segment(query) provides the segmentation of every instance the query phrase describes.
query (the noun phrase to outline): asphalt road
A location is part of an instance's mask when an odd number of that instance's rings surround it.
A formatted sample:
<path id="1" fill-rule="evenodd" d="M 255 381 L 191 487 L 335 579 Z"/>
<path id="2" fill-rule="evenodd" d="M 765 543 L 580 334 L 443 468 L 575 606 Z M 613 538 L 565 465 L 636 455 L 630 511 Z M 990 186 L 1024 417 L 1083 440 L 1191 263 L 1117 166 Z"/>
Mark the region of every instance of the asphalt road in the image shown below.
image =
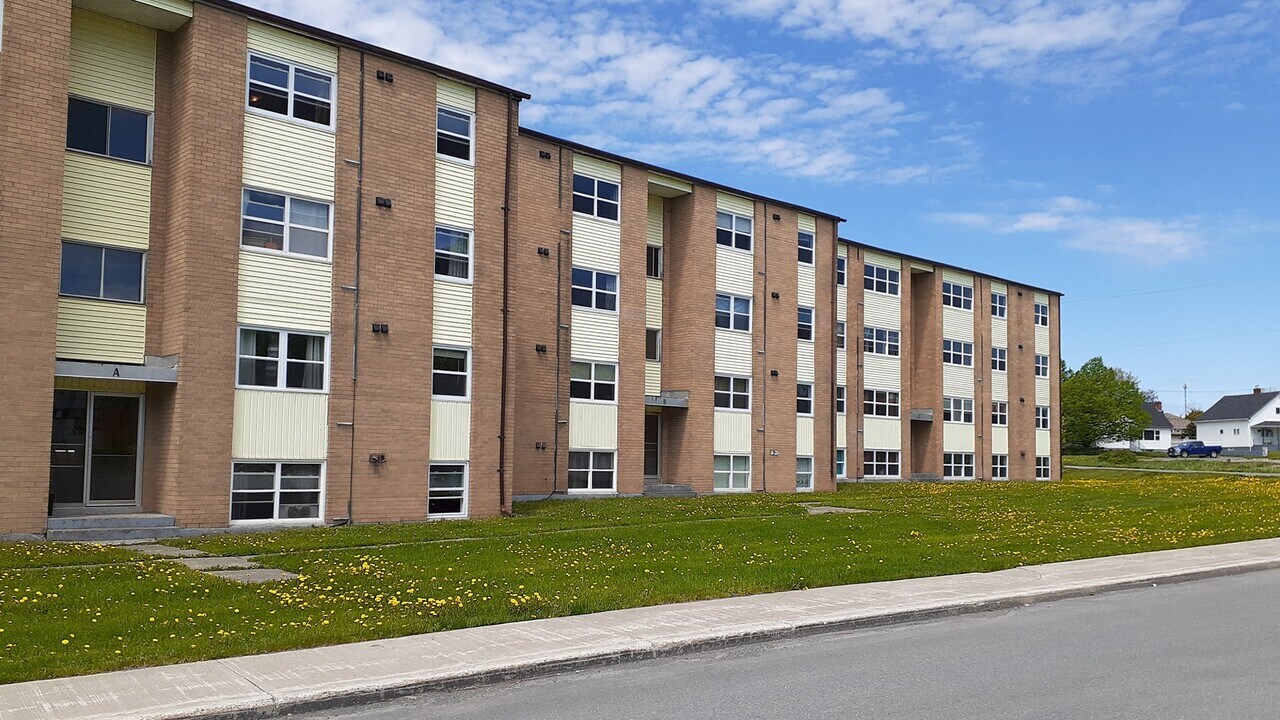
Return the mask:
<path id="1" fill-rule="evenodd" d="M 903 720 L 1005 718 L 1236 720 L 1280 718 L 1280 570 L 1182 584 L 1149 588 L 884 629 L 841 633 L 577 672 L 555 677 L 411 698 L 302 716 L 309 720 L 405 720 L 463 718 L 542 720 L 672 718 L 707 719 L 774 718 Z"/>

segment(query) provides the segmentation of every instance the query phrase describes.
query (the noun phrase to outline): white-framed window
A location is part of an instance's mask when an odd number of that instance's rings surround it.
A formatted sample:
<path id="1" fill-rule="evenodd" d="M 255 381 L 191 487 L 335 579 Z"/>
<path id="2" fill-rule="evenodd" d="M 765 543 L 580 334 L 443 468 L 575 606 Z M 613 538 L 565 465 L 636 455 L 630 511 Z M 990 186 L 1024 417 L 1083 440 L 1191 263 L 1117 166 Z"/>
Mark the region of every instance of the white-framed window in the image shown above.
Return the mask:
<path id="1" fill-rule="evenodd" d="M 1050 430 L 1050 408 L 1047 406 L 1036 406 L 1035 410 L 1036 422 L 1036 430 Z"/>
<path id="2" fill-rule="evenodd" d="M 1049 377 L 1049 357 L 1046 355 L 1041 355 L 1037 354 L 1035 357 L 1035 376 L 1045 378 Z"/>
<path id="3" fill-rule="evenodd" d="M 972 367 L 974 348 L 973 343 L 956 340 L 944 339 L 943 344 L 942 359 L 944 364 L 948 364 L 968 367 Z"/>
<path id="4" fill-rule="evenodd" d="M 573 179 L 573 212 L 612 221 L 619 221 L 620 185 L 614 182 L 576 173 Z"/>
<path id="5" fill-rule="evenodd" d="M 847 284 L 847 258 L 843 257 L 837 257 L 836 262 L 836 283 L 838 287 L 845 287 Z"/>
<path id="6" fill-rule="evenodd" d="M 814 265 L 814 252 L 815 238 L 814 234 L 801 230 L 798 234 L 798 260 L 800 264 L 809 265 Z"/>
<path id="7" fill-rule="evenodd" d="M 900 417 L 900 392 L 894 391 L 864 389 L 864 407 L 863 412 L 865 416 L 886 417 Z"/>
<path id="8" fill-rule="evenodd" d="M 751 332 L 752 298 L 735 296 L 726 294 L 716 294 L 715 324 L 717 328 Z"/>
<path id="9" fill-rule="evenodd" d="M 797 339 L 813 341 L 813 316 L 814 312 L 813 308 L 805 307 L 798 307 L 798 320 Z"/>
<path id="10" fill-rule="evenodd" d="M 142 164 L 149 164 L 151 160 L 151 113 L 135 110 L 77 97 L 68 97 L 66 148 L 70 150 Z"/>
<path id="11" fill-rule="evenodd" d="M 570 398 L 576 400 L 588 400 L 604 402 L 617 402 L 617 364 L 575 361 L 571 364 L 570 383 Z"/>
<path id="12" fill-rule="evenodd" d="M 245 327 L 239 327 L 237 386 L 248 388 L 267 388 L 310 391 L 323 391 L 327 389 L 328 335 Z"/>
<path id="13" fill-rule="evenodd" d="M 473 114 L 466 110 L 437 106 L 437 155 L 470 164 L 474 162 L 475 119 Z"/>
<path id="14" fill-rule="evenodd" d="M 991 421 L 993 426 L 1000 427 L 1008 427 L 1008 402 L 1004 401 L 993 401 L 991 407 Z"/>
<path id="15" fill-rule="evenodd" d="M 648 245 L 646 248 L 646 276 L 650 278 L 661 279 L 664 277 L 663 254 L 663 248 L 659 246 Z"/>
<path id="16" fill-rule="evenodd" d="M 583 268 L 575 267 L 572 269 L 571 286 L 571 301 L 574 306 L 614 312 L 618 310 L 618 278 L 617 274 Z"/>
<path id="17" fill-rule="evenodd" d="M 863 477 L 877 479 L 897 479 L 901 476 L 900 452 L 883 450 L 864 450 Z"/>
<path id="18" fill-rule="evenodd" d="M 900 356 L 900 331 L 869 327 L 864 327 L 864 353 L 897 357 Z"/>
<path id="19" fill-rule="evenodd" d="M 294 520 L 315 521 L 321 517 L 321 509 L 324 466 L 319 463 L 269 462 L 234 462 L 232 470 L 232 484 L 230 518 L 231 522 L 276 521 Z"/>
<path id="20" fill-rule="evenodd" d="M 749 455 L 715 455 L 713 460 L 714 464 L 714 491 L 719 492 L 742 492 L 751 490 L 751 459 Z"/>
<path id="21" fill-rule="evenodd" d="M 465 518 L 467 514 L 468 463 L 430 463 L 429 468 L 428 509 L 428 518 Z"/>
<path id="22" fill-rule="evenodd" d="M 1007 319 L 1007 312 L 1008 298 L 1006 293 L 991 292 L 991 314 L 994 318 L 1003 319 Z"/>
<path id="23" fill-rule="evenodd" d="M 245 188 L 242 197 L 242 222 L 241 243 L 242 247 L 326 260 L 330 258 L 333 214 L 331 204 L 269 192 Z"/>
<path id="24" fill-rule="evenodd" d="M 797 383 L 797 396 L 796 411 L 798 415 L 807 416 L 812 416 L 814 413 L 813 401 L 814 397 L 814 388 L 813 384 L 807 383 Z"/>
<path id="25" fill-rule="evenodd" d="M 846 345 L 846 323 L 843 321 L 836 321 L 834 325 L 835 329 L 835 341 L 837 349 L 845 349 Z"/>
<path id="26" fill-rule="evenodd" d="M 970 286 L 944 281 L 942 285 L 942 297 L 944 306 L 968 311 L 972 311 L 973 303 L 973 288 Z"/>
<path id="27" fill-rule="evenodd" d="M 843 479 L 847 477 L 847 470 L 846 465 L 847 451 L 843 448 L 837 448 L 835 452 L 834 464 L 836 477 L 839 479 Z"/>
<path id="28" fill-rule="evenodd" d="M 974 424 L 973 398 L 943 397 L 943 422 Z"/>
<path id="29" fill-rule="evenodd" d="M 714 380 L 714 408 L 721 409 L 747 411 L 751 410 L 751 378 L 720 375 L 715 375 Z"/>
<path id="30" fill-rule="evenodd" d="M 571 492 L 612 492 L 615 488 L 615 453 L 611 451 L 571 451 L 569 452 L 567 488 Z"/>
<path id="31" fill-rule="evenodd" d="M 870 264 L 864 264 L 864 290 L 874 292 L 896 296 L 900 294 L 900 280 L 901 274 L 899 270 L 887 268 Z"/>
<path id="32" fill-rule="evenodd" d="M 661 362 L 661 339 L 662 333 L 661 329 L 646 328 L 646 361 Z"/>
<path id="33" fill-rule="evenodd" d="M 992 347 L 991 350 L 991 369 L 994 371 L 1003 372 L 1007 372 L 1007 348 Z"/>
<path id="34" fill-rule="evenodd" d="M 472 243 L 470 231 L 438 226 L 435 229 L 435 276 L 446 279 L 471 280 Z"/>
<path id="35" fill-rule="evenodd" d="M 753 218 L 738 215 L 723 211 L 717 211 L 717 229 L 716 242 L 720 245 L 746 251 L 752 251 L 753 227 Z"/>
<path id="36" fill-rule="evenodd" d="M 943 474 L 945 479 L 973 479 L 975 475 L 975 457 L 973 453 L 943 453 Z"/>
<path id="37" fill-rule="evenodd" d="M 796 488 L 798 492 L 810 492 L 814 490 L 813 477 L 813 457 L 809 456 L 797 456 L 796 461 Z"/>
<path id="38" fill-rule="evenodd" d="M 1146 429 L 1143 433 L 1143 441 L 1160 441 L 1162 434 L 1160 430 Z"/>
<path id="39" fill-rule="evenodd" d="M 1034 305 L 1034 323 L 1038 326 L 1048 327 L 1049 323 L 1049 308 L 1048 304 L 1036 303 Z"/>
<path id="40" fill-rule="evenodd" d="M 847 408 L 847 388 L 843 385 L 838 385 L 835 389 L 835 410 L 838 415 L 842 415 L 846 414 Z"/>
<path id="41" fill-rule="evenodd" d="M 992 456 L 992 471 L 991 476 L 993 480 L 1007 480 L 1009 477 L 1009 456 L 1006 454 L 996 454 Z"/>
<path id="42" fill-rule="evenodd" d="M 469 398 L 469 386 L 470 350 L 463 348 L 437 346 L 433 348 L 432 373 L 432 397 L 451 400 L 464 400 Z"/>
<path id="43" fill-rule="evenodd" d="M 1046 456 L 1036 456 L 1036 480 L 1051 480 L 1051 458 Z"/>
<path id="44" fill-rule="evenodd" d="M 145 296 L 144 289 L 146 269 L 146 253 L 142 251 L 85 244 L 63 240 L 61 251 L 60 280 L 60 296 L 110 300 L 133 303 L 143 303 Z"/>
<path id="45" fill-rule="evenodd" d="M 326 128 L 333 128 L 333 102 L 336 79 L 334 75 L 256 53 L 249 53 L 246 107 L 261 112 L 279 115 L 310 125 Z"/>

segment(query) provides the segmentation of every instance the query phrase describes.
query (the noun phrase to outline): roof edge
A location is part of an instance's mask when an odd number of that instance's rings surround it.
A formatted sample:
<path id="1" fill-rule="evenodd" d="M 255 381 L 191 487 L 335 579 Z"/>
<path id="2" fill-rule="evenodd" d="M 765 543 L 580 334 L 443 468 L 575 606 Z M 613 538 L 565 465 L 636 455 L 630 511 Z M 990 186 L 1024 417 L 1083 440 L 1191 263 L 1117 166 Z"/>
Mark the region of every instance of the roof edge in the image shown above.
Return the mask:
<path id="1" fill-rule="evenodd" d="M 841 237 L 839 241 L 849 245 L 897 256 L 905 259 L 923 262 L 949 269 L 963 272 L 1045 293 L 1060 298 L 1065 296 L 1063 292 L 1028 284 L 1022 281 L 1007 278 L 969 268 L 927 258 L 912 255 L 893 249 L 874 245 Z"/>

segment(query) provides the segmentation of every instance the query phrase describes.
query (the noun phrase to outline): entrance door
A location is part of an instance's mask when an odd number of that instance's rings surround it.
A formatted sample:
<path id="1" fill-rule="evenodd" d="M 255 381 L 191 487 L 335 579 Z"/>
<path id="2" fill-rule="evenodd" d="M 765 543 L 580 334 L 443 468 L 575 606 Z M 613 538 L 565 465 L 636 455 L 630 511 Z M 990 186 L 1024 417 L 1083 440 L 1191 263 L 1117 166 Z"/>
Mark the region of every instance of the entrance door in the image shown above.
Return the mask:
<path id="1" fill-rule="evenodd" d="M 644 475 L 648 478 L 658 478 L 660 474 L 660 456 L 661 418 L 660 414 L 646 414 L 645 419 L 644 454 Z"/>
<path id="2" fill-rule="evenodd" d="M 130 506 L 138 504 L 140 474 L 139 449 L 141 436 L 142 396 L 58 390 L 55 394 L 51 472 L 51 484 L 55 505 Z"/>

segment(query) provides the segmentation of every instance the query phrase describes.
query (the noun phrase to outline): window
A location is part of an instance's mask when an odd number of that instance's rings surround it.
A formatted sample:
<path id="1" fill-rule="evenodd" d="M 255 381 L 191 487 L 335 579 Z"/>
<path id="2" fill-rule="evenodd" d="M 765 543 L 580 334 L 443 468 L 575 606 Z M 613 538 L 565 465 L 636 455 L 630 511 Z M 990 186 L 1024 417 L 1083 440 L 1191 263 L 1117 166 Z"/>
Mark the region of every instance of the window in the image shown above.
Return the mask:
<path id="1" fill-rule="evenodd" d="M 662 332 L 660 329 L 646 328 L 646 360 L 650 361 L 661 362 L 661 338 Z"/>
<path id="2" fill-rule="evenodd" d="M 1007 480 L 1009 477 L 1009 455 L 996 454 L 992 456 L 992 469 L 991 476 L 993 480 Z"/>
<path id="3" fill-rule="evenodd" d="M 797 396 L 796 411 L 798 415 L 803 415 L 808 416 L 814 414 L 813 401 L 813 392 L 814 386 L 811 384 L 801 383 L 797 385 Z"/>
<path id="4" fill-rule="evenodd" d="M 1148 429 L 1149 430 L 1144 430 L 1143 437 L 1144 441 L 1161 441 L 1161 431 Z"/>
<path id="5" fill-rule="evenodd" d="M 970 398 L 943 397 L 943 421 L 948 422 L 970 424 L 974 423 L 973 400 Z"/>
<path id="6" fill-rule="evenodd" d="M 800 264 L 810 265 L 814 265 L 814 248 L 815 238 L 812 233 L 802 231 L 798 233 L 798 260 Z"/>
<path id="7" fill-rule="evenodd" d="M 68 101 L 67 132 L 66 145 L 68 149 L 139 163 L 149 163 L 151 115 L 145 112 L 127 109 L 72 97 Z"/>
<path id="8" fill-rule="evenodd" d="M 974 453 L 943 453 L 943 474 L 946 479 L 973 479 L 975 475 L 975 466 Z"/>
<path id="9" fill-rule="evenodd" d="M 577 400 L 590 400 L 608 402 L 616 402 L 616 385 L 617 365 L 608 363 L 571 362 L 570 398 Z"/>
<path id="10" fill-rule="evenodd" d="M 567 486 L 570 492 L 606 492 L 614 490 L 615 467 L 613 451 L 569 451 L 568 480 Z"/>
<path id="11" fill-rule="evenodd" d="M 900 291 L 900 271 L 892 269 L 866 264 L 864 268 L 864 290 L 897 296 Z"/>
<path id="12" fill-rule="evenodd" d="M 433 349 L 432 384 L 432 393 L 433 397 L 466 399 L 469 395 L 469 351 L 464 349 L 439 347 Z"/>
<path id="13" fill-rule="evenodd" d="M 322 464 L 283 463 L 233 463 L 231 521 L 311 520 L 320 518 Z"/>
<path id="14" fill-rule="evenodd" d="M 864 389 L 864 415 L 882 417 L 900 417 L 900 394 L 895 391 L 888 391 Z"/>
<path id="15" fill-rule="evenodd" d="M 247 99 L 248 106 L 260 111 L 281 115 L 305 122 L 327 127 L 332 126 L 333 75 L 302 68 L 286 62 L 251 54 L 249 58 L 249 77 Z"/>
<path id="16" fill-rule="evenodd" d="M 244 189 L 242 200 L 242 246 L 326 259 L 330 257 L 331 208 L 329 204 L 249 189 Z"/>
<path id="17" fill-rule="evenodd" d="M 717 231 L 716 242 L 721 245 L 742 250 L 750 251 L 752 247 L 753 219 L 722 211 L 717 211 Z"/>
<path id="18" fill-rule="evenodd" d="M 889 330 L 877 328 L 868 327 L 864 329 L 864 352 L 868 354 L 884 355 L 896 357 L 900 355 L 900 332 L 896 330 Z"/>
<path id="19" fill-rule="evenodd" d="M 747 455 L 714 455 L 714 489 L 719 492 L 748 491 L 751 486 L 751 458 Z"/>
<path id="20" fill-rule="evenodd" d="M 896 451 L 870 450 L 864 450 L 864 457 L 863 476 L 867 478 L 882 479 L 900 478 L 900 452 Z"/>
<path id="21" fill-rule="evenodd" d="M 474 117 L 470 112 L 437 106 L 437 154 L 443 156 L 469 163 L 473 162 Z"/>
<path id="22" fill-rule="evenodd" d="M 846 414 L 846 404 L 847 389 L 845 385 L 840 385 L 835 388 L 835 407 L 837 415 L 842 415 Z"/>
<path id="23" fill-rule="evenodd" d="M 1007 372 L 1007 348 L 991 348 L 991 367 L 992 371 Z"/>
<path id="24" fill-rule="evenodd" d="M 835 457 L 834 461 L 836 478 L 846 478 L 846 450 L 841 448 L 835 450 Z"/>
<path id="25" fill-rule="evenodd" d="M 745 331 L 749 332 L 751 328 L 751 299 L 723 294 L 716 294 L 716 309 L 715 324 L 717 328 Z"/>
<path id="26" fill-rule="evenodd" d="M 655 478 L 660 477 L 661 465 L 661 416 L 656 413 L 647 413 L 645 417 L 644 458 L 644 475 L 648 478 Z"/>
<path id="27" fill-rule="evenodd" d="M 471 247 L 471 234 L 467 231 L 441 227 L 435 227 L 435 276 L 440 277 L 466 280 L 470 279 Z"/>
<path id="28" fill-rule="evenodd" d="M 618 278 L 616 274 L 574 267 L 572 271 L 572 283 L 571 298 L 573 306 L 617 312 Z"/>
<path id="29" fill-rule="evenodd" d="M 1051 461 L 1050 457 L 1042 456 L 1037 456 L 1036 461 L 1036 480 L 1051 480 Z"/>
<path id="30" fill-rule="evenodd" d="M 1035 355 L 1035 376 L 1045 378 L 1049 377 L 1049 358 L 1045 355 Z"/>
<path id="31" fill-rule="evenodd" d="M 652 278 L 659 279 L 663 278 L 663 248 L 658 246 L 647 246 L 647 260 L 646 271 L 647 277 Z"/>
<path id="32" fill-rule="evenodd" d="M 813 482 L 813 457 L 808 457 L 800 456 L 796 458 L 796 489 L 800 492 L 809 492 L 814 489 Z"/>
<path id="33" fill-rule="evenodd" d="M 944 364 L 948 364 L 969 367 L 973 366 L 973 357 L 974 347 L 972 343 L 955 340 L 944 339 L 942 358 Z"/>
<path id="34" fill-rule="evenodd" d="M 1007 304 L 1008 300 L 1007 295 L 1003 293 L 991 292 L 991 314 L 994 318 L 1003 319 L 1007 319 Z"/>
<path id="35" fill-rule="evenodd" d="M 144 300 L 145 253 L 137 251 L 80 244 L 66 241 L 62 242 L 60 295 L 140 303 Z"/>
<path id="36" fill-rule="evenodd" d="M 619 216 L 620 187 L 617 183 L 584 175 L 575 174 L 573 180 L 573 212 L 617 222 Z"/>
<path id="37" fill-rule="evenodd" d="M 993 426 L 1001 427 L 1008 426 L 1008 403 L 1004 401 L 992 401 L 991 422 Z"/>
<path id="38" fill-rule="evenodd" d="M 327 377 L 327 336 L 283 331 L 240 328 L 237 379 L 238 386 L 306 390 L 325 390 Z M 285 365 L 284 373 L 279 370 L 282 361 Z"/>
<path id="39" fill-rule="evenodd" d="M 715 386 L 714 393 L 714 406 L 719 409 L 744 410 L 749 410 L 751 406 L 751 382 L 749 378 L 716 375 L 714 379 Z"/>
<path id="40" fill-rule="evenodd" d="M 1050 408 L 1047 406 L 1036 406 L 1035 410 L 1036 420 L 1036 430 L 1050 430 Z"/>
<path id="41" fill-rule="evenodd" d="M 845 287 L 847 284 L 847 258 L 843 257 L 837 257 L 836 262 L 836 284 L 840 287 Z"/>
<path id="42" fill-rule="evenodd" d="M 942 291 L 943 305 L 946 307 L 951 307 L 963 310 L 972 311 L 973 301 L 973 287 L 950 282 L 943 282 Z"/>
<path id="43" fill-rule="evenodd" d="M 1047 304 L 1035 303 L 1034 306 L 1034 319 L 1035 325 L 1039 326 L 1048 327 L 1049 323 L 1049 308 Z"/>
<path id="44" fill-rule="evenodd" d="M 440 518 L 447 517 L 465 517 L 467 513 L 467 464 L 429 464 L 428 517 Z"/>
<path id="45" fill-rule="evenodd" d="M 797 337 L 801 340 L 813 341 L 813 308 L 803 307 L 798 307 L 798 324 Z"/>
<path id="46" fill-rule="evenodd" d="M 842 321 L 837 321 L 835 324 L 835 343 L 837 349 L 845 349 L 846 345 L 846 323 Z"/>

